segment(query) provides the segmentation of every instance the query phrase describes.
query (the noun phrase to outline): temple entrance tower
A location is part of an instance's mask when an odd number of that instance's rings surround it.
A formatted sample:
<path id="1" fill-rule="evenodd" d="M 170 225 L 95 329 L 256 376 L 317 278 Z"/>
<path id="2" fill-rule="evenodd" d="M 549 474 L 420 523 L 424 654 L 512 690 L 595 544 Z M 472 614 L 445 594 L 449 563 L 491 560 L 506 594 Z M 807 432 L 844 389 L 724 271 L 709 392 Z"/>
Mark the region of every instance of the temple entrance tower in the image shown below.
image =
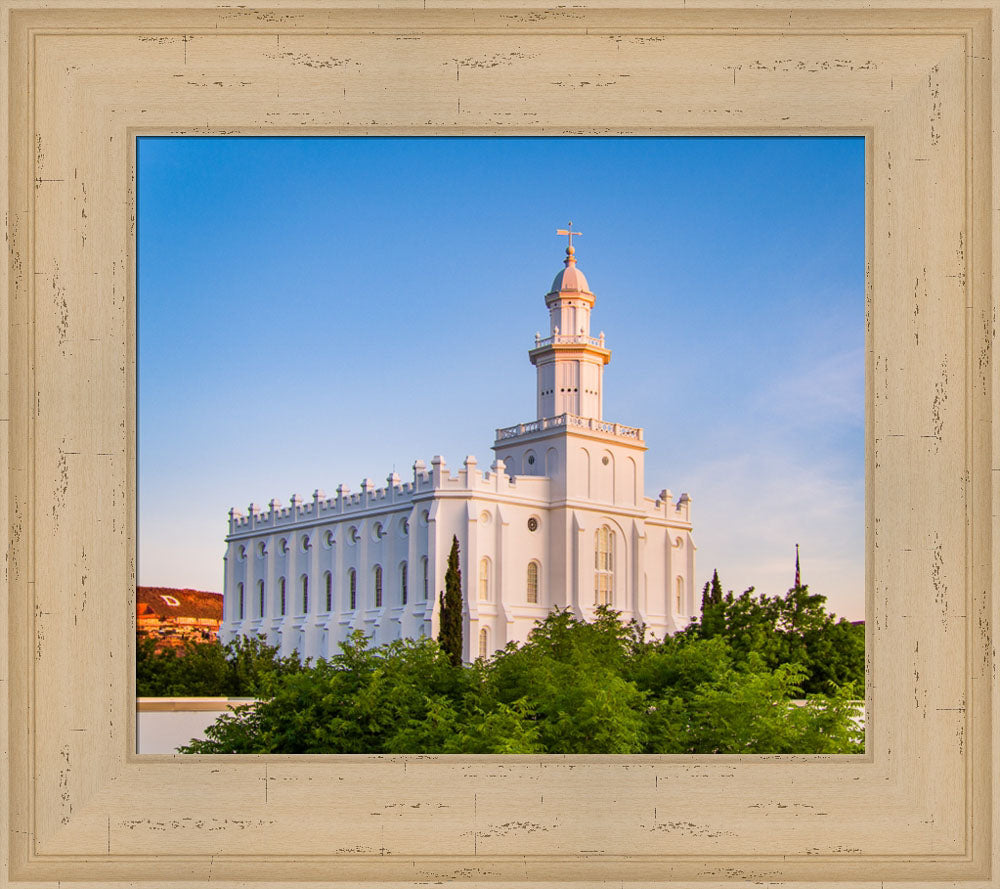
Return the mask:
<path id="1" fill-rule="evenodd" d="M 557 232 L 569 238 L 563 269 L 556 276 L 545 300 L 550 316 L 550 336 L 544 339 L 537 333 L 535 346 L 527 355 L 537 370 L 537 420 L 498 430 L 493 447 L 497 457 L 504 461 L 504 471 L 511 476 L 548 476 L 552 481 L 552 495 L 556 502 L 600 503 L 625 508 L 638 508 L 643 494 L 643 457 L 646 449 L 641 428 L 603 420 L 603 371 L 612 356 L 601 333 L 597 338 L 590 336 L 590 316 L 596 300 L 583 273 L 577 266 L 572 237 L 581 234 L 568 229 Z"/>

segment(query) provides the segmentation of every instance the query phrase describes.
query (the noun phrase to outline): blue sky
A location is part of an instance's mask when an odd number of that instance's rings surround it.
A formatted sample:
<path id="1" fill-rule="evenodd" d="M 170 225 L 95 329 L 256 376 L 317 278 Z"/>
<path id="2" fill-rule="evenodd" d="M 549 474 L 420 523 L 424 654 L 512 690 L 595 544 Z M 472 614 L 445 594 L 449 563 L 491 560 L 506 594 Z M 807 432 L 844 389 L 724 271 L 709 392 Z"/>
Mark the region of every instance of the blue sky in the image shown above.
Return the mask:
<path id="1" fill-rule="evenodd" d="M 381 485 L 393 468 L 406 479 L 414 461 L 442 454 L 453 469 L 470 453 L 489 466 L 494 429 L 535 418 L 535 372 L 525 354 L 548 322 L 543 297 L 561 266 L 566 241 L 554 233 L 573 219 L 579 264 L 597 297 L 591 332 L 605 331 L 613 359 L 605 371 L 604 418 L 646 429 L 646 494 L 667 488 L 692 495 L 698 587 L 718 568 L 724 587 L 782 594 L 793 581 L 795 542 L 801 545 L 803 580 L 841 616 L 863 618 L 864 150 L 862 138 L 190 138 L 142 137 L 138 153 L 139 584 L 220 590 L 228 509 L 347 484 L 355 491 L 365 476 Z"/>

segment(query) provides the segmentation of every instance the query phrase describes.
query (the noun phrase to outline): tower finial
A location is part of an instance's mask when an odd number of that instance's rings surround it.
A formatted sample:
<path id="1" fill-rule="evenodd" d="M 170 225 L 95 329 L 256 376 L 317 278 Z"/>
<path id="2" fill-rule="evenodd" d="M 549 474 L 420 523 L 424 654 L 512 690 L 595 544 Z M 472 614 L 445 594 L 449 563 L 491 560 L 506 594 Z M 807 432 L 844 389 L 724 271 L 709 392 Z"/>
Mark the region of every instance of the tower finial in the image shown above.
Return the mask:
<path id="1" fill-rule="evenodd" d="M 572 239 L 574 235 L 581 236 L 582 232 L 576 232 L 572 231 L 573 225 L 572 221 L 569 221 L 567 229 L 561 229 L 557 230 L 557 235 L 563 235 L 568 237 L 568 245 L 566 249 L 567 259 L 563 262 L 568 266 L 575 261 L 574 255 L 575 250 L 572 244 Z"/>

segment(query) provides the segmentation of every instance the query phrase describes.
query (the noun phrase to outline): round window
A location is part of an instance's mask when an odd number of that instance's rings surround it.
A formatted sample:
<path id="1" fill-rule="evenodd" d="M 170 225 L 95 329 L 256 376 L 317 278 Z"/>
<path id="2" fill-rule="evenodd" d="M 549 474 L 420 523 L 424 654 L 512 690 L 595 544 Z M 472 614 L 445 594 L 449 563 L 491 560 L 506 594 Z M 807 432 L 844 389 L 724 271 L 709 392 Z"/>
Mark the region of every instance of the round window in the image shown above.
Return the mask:
<path id="1" fill-rule="evenodd" d="M 534 465 L 535 461 L 535 456 L 533 455 L 529 455 L 527 459 L 527 463 L 530 465 Z"/>
<path id="2" fill-rule="evenodd" d="M 538 520 L 533 516 L 528 519 L 527 526 L 529 531 L 533 532 L 537 530 L 538 526 Z"/>
<path id="3" fill-rule="evenodd" d="M 308 535 L 304 535 L 301 540 L 301 546 L 303 553 L 309 550 L 310 544 L 310 539 Z"/>
<path id="4" fill-rule="evenodd" d="M 609 463 L 609 459 L 606 455 L 602 459 L 603 466 L 604 465 L 608 465 Z"/>

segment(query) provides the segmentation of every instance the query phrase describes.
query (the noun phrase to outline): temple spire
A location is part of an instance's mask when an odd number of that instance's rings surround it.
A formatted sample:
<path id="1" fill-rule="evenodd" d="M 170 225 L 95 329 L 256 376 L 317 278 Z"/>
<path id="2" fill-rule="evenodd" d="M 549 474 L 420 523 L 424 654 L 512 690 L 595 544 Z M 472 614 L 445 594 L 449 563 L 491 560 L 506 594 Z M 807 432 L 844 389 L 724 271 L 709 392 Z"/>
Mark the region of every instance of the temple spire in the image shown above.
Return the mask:
<path id="1" fill-rule="evenodd" d="M 557 230 L 557 235 L 568 236 L 568 244 L 566 250 L 567 257 L 563 262 L 568 268 L 570 264 L 575 264 L 575 250 L 572 244 L 572 240 L 573 236 L 582 236 L 582 232 L 576 232 L 572 231 L 573 225 L 572 221 L 569 221 L 567 229 L 561 229 Z"/>
<path id="2" fill-rule="evenodd" d="M 567 228 L 557 230 L 557 234 L 568 238 L 564 268 L 555 277 L 545 300 L 550 318 L 550 336 L 543 339 L 539 333 L 535 338 L 535 347 L 529 351 L 529 358 L 537 370 L 537 418 L 544 419 L 568 414 L 578 417 L 600 420 L 602 416 L 603 368 L 610 360 L 611 354 L 602 337 L 594 338 L 590 336 L 590 316 L 595 300 L 584 273 L 577 267 L 572 239 L 581 235 L 570 222 Z"/>

